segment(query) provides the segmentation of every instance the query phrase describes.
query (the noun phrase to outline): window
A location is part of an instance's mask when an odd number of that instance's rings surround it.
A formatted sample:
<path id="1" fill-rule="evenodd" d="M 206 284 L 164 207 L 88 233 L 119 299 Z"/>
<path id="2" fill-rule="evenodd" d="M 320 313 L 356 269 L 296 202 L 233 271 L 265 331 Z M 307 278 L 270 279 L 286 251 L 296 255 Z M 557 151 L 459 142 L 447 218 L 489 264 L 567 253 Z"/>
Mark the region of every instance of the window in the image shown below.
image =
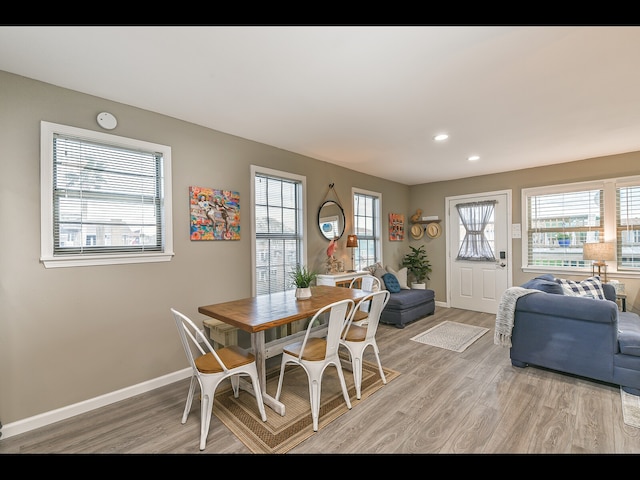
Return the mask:
<path id="1" fill-rule="evenodd" d="M 616 186 L 616 210 L 617 214 L 616 227 L 616 236 L 617 240 L 616 245 L 618 264 L 618 270 L 640 270 L 640 180 L 633 180 L 629 182 L 619 182 Z"/>
<path id="2" fill-rule="evenodd" d="M 297 264 L 306 265 L 306 245 L 304 232 L 306 224 L 304 202 L 306 181 L 304 177 L 252 166 L 253 190 L 253 215 L 254 241 L 253 248 L 254 294 L 259 295 L 291 289 L 290 273 Z"/>
<path id="3" fill-rule="evenodd" d="M 46 268 L 169 261 L 173 255 L 171 207 L 171 151 L 170 147 L 42 121 L 41 126 L 41 260 Z"/>
<path id="4" fill-rule="evenodd" d="M 481 202 L 461 203 L 456 205 L 459 214 L 461 230 L 462 235 L 460 235 L 461 240 L 456 260 L 465 260 L 491 262 L 495 262 L 495 242 L 494 244 L 495 218 L 494 213 L 496 200 L 490 200 Z"/>
<path id="5" fill-rule="evenodd" d="M 353 189 L 354 221 L 354 232 L 357 237 L 358 243 L 358 247 L 353 249 L 354 269 L 359 271 L 378 262 L 382 263 L 381 246 L 381 194 L 357 189 Z"/>
<path id="6" fill-rule="evenodd" d="M 549 268 L 585 270 L 591 268 L 591 260 L 583 260 L 583 244 L 594 242 L 616 242 L 617 262 L 608 262 L 609 271 L 624 272 L 640 271 L 640 177 L 624 178 L 528 189 L 523 190 L 523 217 L 526 227 L 526 235 L 523 239 L 523 268 Z"/>

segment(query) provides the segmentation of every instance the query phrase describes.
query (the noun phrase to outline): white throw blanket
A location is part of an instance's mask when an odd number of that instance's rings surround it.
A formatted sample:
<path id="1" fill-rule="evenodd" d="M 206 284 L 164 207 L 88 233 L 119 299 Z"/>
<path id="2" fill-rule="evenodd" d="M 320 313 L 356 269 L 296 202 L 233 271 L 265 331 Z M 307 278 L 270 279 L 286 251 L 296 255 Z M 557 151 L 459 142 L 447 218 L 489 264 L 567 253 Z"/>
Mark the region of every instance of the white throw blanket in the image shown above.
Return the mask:
<path id="1" fill-rule="evenodd" d="M 536 289 L 528 289 L 521 287 L 509 287 L 503 294 L 501 298 L 496 316 L 494 338 L 494 344 L 511 348 L 511 337 L 514 321 L 514 313 L 517 300 L 521 297 L 528 294 L 541 291 Z"/>

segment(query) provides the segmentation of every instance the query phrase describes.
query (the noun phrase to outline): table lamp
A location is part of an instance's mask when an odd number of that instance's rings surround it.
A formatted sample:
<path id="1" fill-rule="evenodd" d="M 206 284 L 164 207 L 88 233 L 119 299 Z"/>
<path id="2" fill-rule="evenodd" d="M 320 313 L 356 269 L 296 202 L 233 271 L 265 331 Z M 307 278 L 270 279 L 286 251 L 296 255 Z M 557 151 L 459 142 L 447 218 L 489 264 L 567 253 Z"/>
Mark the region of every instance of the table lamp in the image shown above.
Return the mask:
<path id="1" fill-rule="evenodd" d="M 615 260 L 615 244 L 611 242 L 600 242 L 598 243 L 587 243 L 583 244 L 583 259 L 593 261 L 592 266 L 592 275 L 595 275 L 595 266 L 598 270 L 598 276 L 601 276 L 601 272 L 604 271 L 603 283 L 607 283 L 607 265 L 604 260 Z"/>
<path id="2" fill-rule="evenodd" d="M 353 234 L 347 236 L 347 245 L 346 243 L 347 248 L 351 248 L 352 250 L 352 270 L 349 271 L 354 273 L 355 269 L 355 264 L 354 253 L 353 248 L 357 248 L 358 246 L 358 242 L 357 235 Z"/>

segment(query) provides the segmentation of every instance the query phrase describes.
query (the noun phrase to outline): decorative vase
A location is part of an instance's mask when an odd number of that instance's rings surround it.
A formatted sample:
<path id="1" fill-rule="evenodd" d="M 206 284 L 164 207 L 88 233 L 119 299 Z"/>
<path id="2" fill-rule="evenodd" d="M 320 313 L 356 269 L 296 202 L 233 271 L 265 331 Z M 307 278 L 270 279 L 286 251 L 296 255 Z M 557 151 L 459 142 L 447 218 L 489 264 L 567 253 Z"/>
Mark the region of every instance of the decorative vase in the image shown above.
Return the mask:
<path id="1" fill-rule="evenodd" d="M 311 288 L 304 288 L 298 287 L 295 292 L 295 296 L 297 300 L 305 300 L 311 298 L 312 294 L 311 292 Z"/>
<path id="2" fill-rule="evenodd" d="M 415 283 L 411 283 L 411 288 L 414 289 L 422 289 L 422 290 L 426 289 L 426 284 L 424 283 L 417 283 L 413 282 Z"/>

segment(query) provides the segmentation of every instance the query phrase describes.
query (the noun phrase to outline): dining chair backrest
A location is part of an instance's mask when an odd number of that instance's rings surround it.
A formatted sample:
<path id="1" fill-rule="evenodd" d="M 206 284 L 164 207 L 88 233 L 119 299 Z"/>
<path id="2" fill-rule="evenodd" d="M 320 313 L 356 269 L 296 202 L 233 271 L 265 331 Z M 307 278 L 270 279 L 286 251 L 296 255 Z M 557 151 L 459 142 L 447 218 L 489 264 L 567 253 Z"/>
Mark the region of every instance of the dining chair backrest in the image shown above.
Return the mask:
<path id="1" fill-rule="evenodd" d="M 356 277 L 352 279 L 349 285 L 349 288 L 359 288 L 366 291 L 377 291 L 382 290 L 381 286 L 381 282 L 379 278 L 372 275 L 366 275 L 361 277 Z"/>
<path id="2" fill-rule="evenodd" d="M 363 323 L 355 324 L 354 321 L 357 317 L 359 310 L 352 311 L 347 321 L 340 340 L 341 344 L 345 346 L 348 350 L 350 355 L 357 399 L 361 399 L 362 373 L 365 349 L 370 346 L 373 350 L 377 362 L 380 375 L 383 383 L 386 384 L 386 379 L 379 355 L 379 351 L 375 337 L 378 327 L 382 311 L 389 301 L 390 293 L 387 289 L 370 293 L 360 301 L 369 303 L 369 310 L 367 320 Z"/>
<path id="3" fill-rule="evenodd" d="M 365 338 L 368 340 L 375 337 L 382 311 L 388 302 L 390 297 L 390 292 L 387 290 L 380 290 L 382 291 L 372 292 L 366 295 L 361 301 L 369 304 L 367 323 L 361 326 L 366 330 Z M 351 324 L 356 316 L 356 311 L 352 311 L 350 316 L 348 318 L 344 329 L 341 336 L 343 340 L 347 337 L 348 331 L 351 328 L 356 326 Z"/>
<path id="4" fill-rule="evenodd" d="M 318 311 L 312 318 L 307 327 L 298 358 L 303 360 L 303 355 L 306 347 L 313 333 L 314 329 L 321 321 L 326 320 L 327 328 L 327 332 L 324 338 L 326 342 L 326 347 L 323 358 L 328 358 L 332 356 L 336 356 L 340 345 L 340 338 L 343 330 L 355 306 L 355 301 L 346 299 L 327 305 Z"/>
<path id="5" fill-rule="evenodd" d="M 174 309 L 170 309 L 176 322 L 181 342 L 190 365 L 195 372 L 198 373 L 198 367 L 196 364 L 196 358 L 210 353 L 214 357 L 216 362 L 220 365 L 221 371 L 227 372 L 228 369 L 209 341 L 203 329 L 201 329 L 189 318 L 180 312 Z"/>
<path id="6" fill-rule="evenodd" d="M 366 276 L 353 278 L 348 288 L 359 288 L 365 291 L 372 292 L 382 291 L 381 282 L 378 277 L 371 275 L 364 275 Z M 364 324 L 368 319 L 371 297 L 361 301 L 360 302 L 354 314 L 352 321 L 357 324 Z"/>
<path id="7" fill-rule="evenodd" d="M 308 377 L 309 393 L 313 426 L 314 431 L 318 431 L 322 380 L 325 371 L 329 365 L 333 365 L 336 369 L 344 399 L 348 409 L 352 409 L 339 355 L 340 337 L 348 319 L 355 308 L 355 300 L 345 299 L 327 305 L 314 314 L 306 329 L 303 341 L 295 341 L 283 347 L 280 374 L 275 399 L 279 402 L 287 364 L 295 364 L 303 368 Z M 327 319 L 327 331 L 324 337 L 317 336 L 317 327 L 321 319 Z"/>

